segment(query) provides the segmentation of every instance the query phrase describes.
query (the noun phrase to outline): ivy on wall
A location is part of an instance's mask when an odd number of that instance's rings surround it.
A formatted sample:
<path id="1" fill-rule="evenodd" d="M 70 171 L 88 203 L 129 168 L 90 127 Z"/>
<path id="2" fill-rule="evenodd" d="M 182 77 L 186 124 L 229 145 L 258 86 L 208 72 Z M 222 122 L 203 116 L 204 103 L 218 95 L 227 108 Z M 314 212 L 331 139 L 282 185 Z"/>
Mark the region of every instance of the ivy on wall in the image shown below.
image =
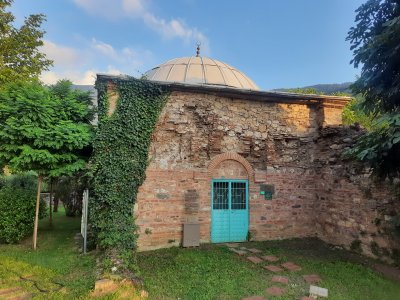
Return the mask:
<path id="1" fill-rule="evenodd" d="M 131 267 L 137 237 L 133 214 L 133 209 L 138 190 L 145 178 L 145 173 L 148 163 L 148 151 L 152 134 L 159 116 L 168 96 L 166 89 L 161 86 L 146 80 L 141 80 L 130 77 L 119 77 L 99 76 L 96 82 L 99 104 L 99 116 L 98 129 L 94 143 L 94 153 L 91 161 L 94 179 L 93 183 L 95 195 L 90 205 L 90 221 L 96 240 L 97 246 L 105 252 L 107 256 L 122 267 Z"/>

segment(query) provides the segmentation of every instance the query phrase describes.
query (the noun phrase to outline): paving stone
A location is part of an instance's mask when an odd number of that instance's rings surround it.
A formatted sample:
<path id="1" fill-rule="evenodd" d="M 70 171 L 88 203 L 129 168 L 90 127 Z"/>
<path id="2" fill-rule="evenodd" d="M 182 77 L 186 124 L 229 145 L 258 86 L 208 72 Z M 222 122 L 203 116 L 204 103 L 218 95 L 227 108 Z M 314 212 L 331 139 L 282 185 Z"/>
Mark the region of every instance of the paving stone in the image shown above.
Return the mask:
<path id="1" fill-rule="evenodd" d="M 253 253 L 257 253 L 255 254 L 259 253 L 262 253 L 262 251 L 258 249 L 254 248 L 249 248 L 251 249 L 246 249 L 249 251 Z"/>
<path id="2" fill-rule="evenodd" d="M 279 258 L 275 256 L 271 255 L 266 255 L 268 256 L 262 256 L 262 260 L 263 259 L 270 262 L 275 262 L 279 260 Z"/>
<path id="3" fill-rule="evenodd" d="M 248 253 L 247 251 L 235 249 L 236 248 L 229 248 L 229 250 L 239 255 L 244 255 Z"/>
<path id="4" fill-rule="evenodd" d="M 272 272 L 281 272 L 284 270 L 278 266 L 272 265 L 268 265 L 263 267 L 265 268 L 263 269 L 266 269 Z"/>
<path id="5" fill-rule="evenodd" d="M 270 294 L 271 295 L 276 296 L 280 296 L 284 294 L 285 292 L 286 291 L 282 288 L 276 286 L 272 286 L 272 287 L 266 289 L 266 292 Z"/>
<path id="6" fill-rule="evenodd" d="M 327 299 L 328 295 L 328 289 L 312 285 L 310 285 L 310 289 L 309 292 L 310 296 L 326 297 Z"/>
<path id="7" fill-rule="evenodd" d="M 248 256 L 247 259 L 253 263 L 257 264 L 258 263 L 262 262 L 264 261 L 260 258 L 255 256 Z"/>
<path id="8" fill-rule="evenodd" d="M 300 271 L 302 268 L 301 267 L 297 265 L 292 262 L 287 262 L 282 264 L 281 264 L 284 268 L 290 271 Z"/>
<path id="9" fill-rule="evenodd" d="M 228 246 L 227 247 L 231 248 L 235 248 L 239 247 L 239 243 L 228 243 L 224 245 Z"/>
<path id="10" fill-rule="evenodd" d="M 272 282 L 275 282 L 284 284 L 288 284 L 289 282 L 289 281 L 288 277 L 284 276 L 278 276 L 276 275 L 272 277 Z"/>
<path id="11" fill-rule="evenodd" d="M 320 276 L 315 274 L 311 274 L 313 275 L 303 275 L 303 279 L 308 283 L 319 283 L 321 280 Z"/>
<path id="12" fill-rule="evenodd" d="M 241 300 L 265 300 L 267 299 L 261 296 L 252 296 L 250 297 L 246 297 Z"/>

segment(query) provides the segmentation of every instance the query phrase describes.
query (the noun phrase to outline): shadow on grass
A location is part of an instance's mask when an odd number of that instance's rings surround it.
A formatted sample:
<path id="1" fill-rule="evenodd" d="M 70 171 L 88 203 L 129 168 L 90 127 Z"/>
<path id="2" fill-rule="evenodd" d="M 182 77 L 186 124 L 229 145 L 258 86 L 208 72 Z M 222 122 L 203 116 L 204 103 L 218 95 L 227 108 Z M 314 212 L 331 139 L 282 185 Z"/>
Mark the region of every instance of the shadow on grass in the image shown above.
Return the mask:
<path id="1" fill-rule="evenodd" d="M 74 218 L 66 217 L 62 209 L 53 215 L 53 225 L 49 226 L 48 219 L 44 219 L 40 221 L 38 233 L 38 247 L 36 251 L 32 250 L 31 237 L 27 238 L 19 244 L 13 245 L 0 245 L 0 263 L 4 272 L 1 273 L 2 282 L 0 286 L 21 286 L 27 291 L 37 295 L 43 294 L 43 297 L 49 299 L 74 299 L 80 296 L 87 294 L 94 285 L 95 277 L 95 259 L 93 255 L 85 255 L 79 254 L 74 241 L 74 235 L 80 230 L 80 218 Z"/>
<path id="2" fill-rule="evenodd" d="M 396 282 L 386 279 L 370 269 L 366 263 L 372 261 L 344 250 L 334 250 L 328 245 L 317 239 L 297 239 L 293 240 L 243 243 L 241 246 L 260 249 L 263 253 L 258 256 L 272 254 L 278 256 L 281 261 L 274 263 L 253 264 L 246 259 L 231 252 L 225 245 L 204 245 L 195 249 L 172 248 L 139 253 L 138 258 L 140 270 L 151 299 L 241 299 L 248 296 L 261 295 L 267 297 L 266 288 L 280 284 L 272 283 L 271 279 L 274 274 L 261 267 L 268 264 L 278 265 L 284 262 L 291 261 L 301 266 L 302 270 L 298 272 L 292 272 L 284 271 L 278 274 L 289 277 L 289 285 L 281 285 L 285 290 L 285 295 L 275 299 L 298 299 L 308 294 L 309 285 L 304 281 L 302 275 L 311 274 L 319 274 L 323 280 L 319 285 L 329 289 L 329 299 L 396 299 L 400 293 L 400 285 Z"/>

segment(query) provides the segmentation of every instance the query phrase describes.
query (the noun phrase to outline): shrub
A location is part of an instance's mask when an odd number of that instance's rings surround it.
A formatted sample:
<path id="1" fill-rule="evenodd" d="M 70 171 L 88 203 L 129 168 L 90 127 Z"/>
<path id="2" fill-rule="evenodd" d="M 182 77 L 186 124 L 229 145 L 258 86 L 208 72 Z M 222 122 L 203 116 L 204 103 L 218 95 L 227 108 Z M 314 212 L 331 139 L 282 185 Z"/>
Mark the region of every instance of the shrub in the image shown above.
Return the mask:
<path id="1" fill-rule="evenodd" d="M 72 217 L 79 216 L 82 211 L 82 198 L 84 189 L 87 187 L 87 184 L 84 177 L 78 175 L 74 177 L 61 177 L 57 182 L 54 187 L 55 194 L 54 197 L 59 200 L 61 200 L 64 206 L 65 210 L 66 216 Z"/>
<path id="2" fill-rule="evenodd" d="M 4 182 L 4 186 L 9 187 L 16 188 L 20 188 L 28 190 L 33 191 L 35 192 L 37 188 L 37 178 L 35 174 L 30 172 L 25 172 L 27 173 L 22 173 L 3 177 Z"/>
<path id="3" fill-rule="evenodd" d="M 0 242 L 11 243 L 16 243 L 32 232 L 34 223 L 36 196 L 35 191 L 29 188 L 25 188 L 17 187 L 6 184 L 7 185 L 0 190 Z M 39 219 L 46 216 L 46 204 L 44 200 L 40 201 Z"/>

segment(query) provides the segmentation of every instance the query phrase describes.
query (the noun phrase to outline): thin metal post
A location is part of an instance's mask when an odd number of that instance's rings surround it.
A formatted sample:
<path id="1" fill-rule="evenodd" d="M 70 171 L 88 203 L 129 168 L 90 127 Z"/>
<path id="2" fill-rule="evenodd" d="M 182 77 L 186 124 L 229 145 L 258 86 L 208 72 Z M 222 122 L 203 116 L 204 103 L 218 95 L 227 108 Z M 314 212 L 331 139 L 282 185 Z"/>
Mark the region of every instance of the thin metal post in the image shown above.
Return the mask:
<path id="1" fill-rule="evenodd" d="M 85 189 L 83 195 L 82 219 L 83 233 L 82 231 L 83 239 L 83 253 L 86 254 L 87 250 L 87 226 L 88 208 L 89 193 L 88 189 Z"/>

